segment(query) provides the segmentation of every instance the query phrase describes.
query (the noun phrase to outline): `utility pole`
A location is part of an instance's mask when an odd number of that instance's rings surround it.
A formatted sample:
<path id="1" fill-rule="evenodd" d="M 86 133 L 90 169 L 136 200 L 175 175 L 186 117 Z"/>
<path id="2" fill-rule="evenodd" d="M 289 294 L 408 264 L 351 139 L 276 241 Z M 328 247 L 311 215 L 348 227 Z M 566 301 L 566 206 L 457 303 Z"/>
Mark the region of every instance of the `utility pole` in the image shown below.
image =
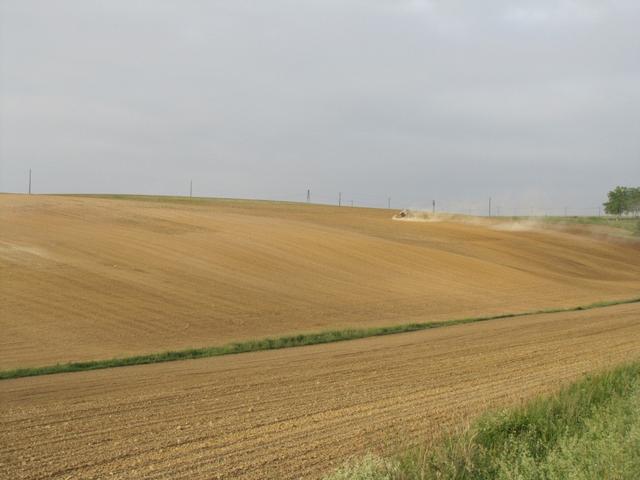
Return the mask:
<path id="1" fill-rule="evenodd" d="M 338 206 L 341 206 L 341 198 L 342 194 L 340 191 L 339 193 Z"/>
<path id="2" fill-rule="evenodd" d="M 32 182 L 32 171 L 33 170 L 29 169 L 29 176 L 28 189 L 28 193 L 30 196 L 32 192 L 31 188 Z"/>
<path id="3" fill-rule="evenodd" d="M 391 197 L 388 197 L 388 209 L 391 209 Z"/>
<path id="4" fill-rule="evenodd" d="M 354 201 L 352 199 L 351 201 L 350 204 L 351 202 L 351 207 L 355 206 L 354 205 Z"/>
<path id="5" fill-rule="evenodd" d="M 192 196 L 193 190 L 192 188 L 193 186 L 193 182 L 191 179 L 190 181 L 190 194 L 189 196 L 191 200 Z"/>
<path id="6" fill-rule="evenodd" d="M 436 201 L 434 199 L 432 202 L 432 213 L 435 214 L 436 205 Z"/>
<path id="7" fill-rule="evenodd" d="M 497 216 L 500 216 L 500 206 L 497 206 Z"/>
<path id="8" fill-rule="evenodd" d="M 307 203 L 310 203 L 311 196 L 310 193 L 310 189 L 308 189 L 307 192 Z"/>
<path id="9" fill-rule="evenodd" d="M 490 196 L 489 199 L 489 209 L 488 214 L 489 212 L 489 217 L 491 217 L 491 204 L 492 200 Z"/>

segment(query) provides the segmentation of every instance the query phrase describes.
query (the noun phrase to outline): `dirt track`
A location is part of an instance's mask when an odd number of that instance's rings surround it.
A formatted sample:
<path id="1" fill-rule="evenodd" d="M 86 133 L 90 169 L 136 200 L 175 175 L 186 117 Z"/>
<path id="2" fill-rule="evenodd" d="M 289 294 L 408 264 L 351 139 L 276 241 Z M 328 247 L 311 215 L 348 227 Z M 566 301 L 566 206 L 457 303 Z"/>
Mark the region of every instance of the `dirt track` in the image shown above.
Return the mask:
<path id="1" fill-rule="evenodd" d="M 592 236 L 553 231 L 497 231 L 481 225 L 393 222 L 390 211 L 248 201 L 152 201 L 66 197 L 0 195 L 0 369 L 155 352 L 170 349 L 216 345 L 235 340 L 351 326 L 381 325 L 523 311 L 634 296 L 640 291 L 640 243 L 611 243 Z"/>
<path id="2" fill-rule="evenodd" d="M 383 448 L 384 440 L 426 438 L 489 407 L 515 402 L 540 392 L 546 392 L 587 372 L 640 356 L 640 304 L 633 304 L 596 310 L 510 319 L 348 342 L 183 362 L 4 381 L 0 382 L 0 478 L 25 478 L 242 478 L 314 478 L 350 455 Z"/>

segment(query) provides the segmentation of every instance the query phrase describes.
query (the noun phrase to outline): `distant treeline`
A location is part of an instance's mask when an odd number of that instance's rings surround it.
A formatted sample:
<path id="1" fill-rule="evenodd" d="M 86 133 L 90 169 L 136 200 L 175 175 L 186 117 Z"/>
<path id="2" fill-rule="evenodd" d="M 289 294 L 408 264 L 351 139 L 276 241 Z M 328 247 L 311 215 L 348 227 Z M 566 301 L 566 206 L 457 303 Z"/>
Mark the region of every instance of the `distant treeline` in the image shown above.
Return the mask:
<path id="1" fill-rule="evenodd" d="M 608 193 L 608 201 L 603 204 L 606 213 L 613 215 L 633 215 L 638 216 L 640 212 L 640 187 L 630 187 L 618 186 L 609 192 Z"/>

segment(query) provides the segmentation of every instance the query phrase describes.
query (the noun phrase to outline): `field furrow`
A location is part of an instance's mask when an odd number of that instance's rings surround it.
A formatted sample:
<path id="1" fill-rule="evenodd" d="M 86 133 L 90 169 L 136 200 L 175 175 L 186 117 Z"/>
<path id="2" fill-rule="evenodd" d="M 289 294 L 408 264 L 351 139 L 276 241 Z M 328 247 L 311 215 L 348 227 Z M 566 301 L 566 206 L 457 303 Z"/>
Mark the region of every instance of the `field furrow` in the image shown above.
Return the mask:
<path id="1" fill-rule="evenodd" d="M 497 219 L 483 221 L 393 222 L 393 211 L 254 201 L 118 199 L 83 197 L 0 195 L 0 329 L 0 370 L 128 356 L 195 347 L 219 346 L 234 341 L 325 330 L 444 320 L 588 304 L 596 301 L 627 299 L 640 293 L 640 242 L 612 237 L 587 229 L 542 226 L 510 231 Z"/>
<path id="2" fill-rule="evenodd" d="M 440 434 L 490 408 L 512 404 L 552 390 L 588 372 L 640 357 L 640 303 L 594 310 L 506 319 L 355 341 L 171 363 L 0 381 L 0 477 L 22 479 L 53 478 L 239 478 L 315 478 L 351 456 L 370 451 L 384 452 L 388 442 L 404 444 Z"/>

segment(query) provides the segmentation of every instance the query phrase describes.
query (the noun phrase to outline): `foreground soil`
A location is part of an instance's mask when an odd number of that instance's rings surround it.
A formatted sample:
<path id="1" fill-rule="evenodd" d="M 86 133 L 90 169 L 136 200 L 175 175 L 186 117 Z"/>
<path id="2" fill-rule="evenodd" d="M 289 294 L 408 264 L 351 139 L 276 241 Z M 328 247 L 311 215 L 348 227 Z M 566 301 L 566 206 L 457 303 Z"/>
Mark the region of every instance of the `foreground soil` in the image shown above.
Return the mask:
<path id="1" fill-rule="evenodd" d="M 392 221 L 393 211 L 254 201 L 96 198 L 80 197 L 0 195 L 0 369 L 135 355 L 166 350 L 219 345 L 231 341 L 329 329 L 440 320 L 577 305 L 636 296 L 640 290 L 640 243 L 612 238 L 576 227 L 563 231 L 517 226 L 502 223 L 418 222 Z"/>
<path id="2" fill-rule="evenodd" d="M 640 356 L 640 303 L 595 310 L 500 320 L 348 342 L 153 365 L 0 381 L 0 477 L 16 479 L 61 478 L 281 479 L 316 478 L 350 456 L 370 451 L 389 452 L 388 441 L 396 447 L 429 438 L 462 423 L 489 408 L 515 403 L 540 393 L 548 392 L 577 377 Z"/>

